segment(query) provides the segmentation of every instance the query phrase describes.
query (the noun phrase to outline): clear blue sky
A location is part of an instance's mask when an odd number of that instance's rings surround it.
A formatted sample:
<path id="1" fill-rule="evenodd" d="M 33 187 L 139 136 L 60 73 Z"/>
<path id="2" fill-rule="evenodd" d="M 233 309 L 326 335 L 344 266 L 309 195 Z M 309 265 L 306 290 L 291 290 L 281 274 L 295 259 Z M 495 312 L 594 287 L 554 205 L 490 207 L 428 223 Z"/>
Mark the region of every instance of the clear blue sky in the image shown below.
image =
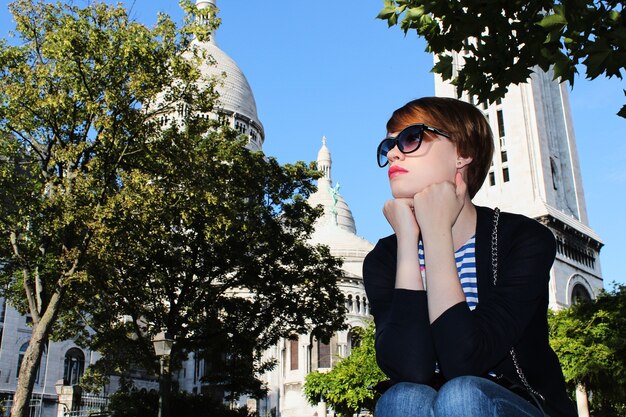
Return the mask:
<path id="1" fill-rule="evenodd" d="M 381 213 L 382 204 L 390 197 L 385 171 L 378 168 L 375 161 L 375 148 L 385 133 L 384 125 L 392 110 L 414 98 L 434 94 L 434 81 L 431 73 L 432 58 L 423 52 L 425 44 L 412 33 L 406 36 L 397 28 L 388 29 L 386 23 L 375 19 L 383 0 L 361 0 L 294 2 L 247 0 L 217 0 L 223 22 L 217 34 L 218 43 L 239 65 L 247 77 L 254 92 L 260 118 L 265 128 L 265 152 L 284 163 L 300 160 L 315 160 L 322 136 L 326 134 L 333 159 L 333 180 L 341 184 L 341 193 L 350 206 L 356 221 L 358 234 L 373 242 L 391 231 Z M 626 283 L 626 274 L 620 264 L 623 259 L 621 244 L 626 231 L 623 209 L 626 205 L 626 121 L 614 115 L 626 100 L 622 91 L 626 86 L 622 81 L 600 79 L 590 82 L 578 77 L 570 96 L 590 225 L 606 243 L 601 253 L 601 262 L 605 284 L 615 281 Z M 149 25 L 155 21 L 157 11 L 165 11 L 180 21 L 181 13 L 175 0 L 126 0 L 125 4 L 132 8 L 132 17 Z M 13 24 L 7 10 L 8 1 L 0 0 L 4 13 L 0 14 L 0 36 L 4 37 Z"/>

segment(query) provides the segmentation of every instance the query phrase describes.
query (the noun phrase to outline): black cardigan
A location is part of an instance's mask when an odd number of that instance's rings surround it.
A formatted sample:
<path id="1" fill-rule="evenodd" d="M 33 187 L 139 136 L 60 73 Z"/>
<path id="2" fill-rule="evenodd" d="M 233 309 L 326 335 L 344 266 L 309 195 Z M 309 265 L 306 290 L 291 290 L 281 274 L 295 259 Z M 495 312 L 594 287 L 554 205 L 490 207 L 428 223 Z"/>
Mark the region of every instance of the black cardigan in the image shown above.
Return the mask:
<path id="1" fill-rule="evenodd" d="M 386 375 L 393 380 L 426 383 L 432 379 L 436 361 L 446 379 L 464 375 L 484 375 L 491 370 L 513 381 L 520 381 L 509 351 L 514 346 L 518 362 L 530 386 L 546 399 L 544 410 L 552 417 L 575 417 L 577 413 L 573 403 L 566 394 L 565 384 L 559 362 L 548 341 L 547 311 L 550 270 L 555 257 L 556 248 L 554 236 L 550 230 L 536 221 L 521 215 L 501 212 L 498 227 L 498 282 L 494 287 L 491 260 L 491 238 L 493 223 L 493 209 L 477 206 L 476 247 L 476 261 L 479 304 L 472 312 L 466 302 L 458 303 L 447 310 L 431 324 L 428 317 L 427 292 L 401 289 L 395 289 L 397 243 L 395 234 L 381 239 L 365 259 L 363 270 L 364 283 L 376 326 L 376 348 L 377 362 Z"/>

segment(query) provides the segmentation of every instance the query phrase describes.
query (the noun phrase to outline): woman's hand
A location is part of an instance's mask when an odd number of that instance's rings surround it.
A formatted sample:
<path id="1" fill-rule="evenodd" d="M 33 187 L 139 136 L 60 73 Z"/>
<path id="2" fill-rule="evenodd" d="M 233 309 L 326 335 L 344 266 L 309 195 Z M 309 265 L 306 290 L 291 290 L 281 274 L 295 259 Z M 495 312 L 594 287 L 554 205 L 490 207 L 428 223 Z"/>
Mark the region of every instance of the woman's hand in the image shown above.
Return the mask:
<path id="1" fill-rule="evenodd" d="M 413 199 L 409 198 L 400 198 L 387 201 L 384 205 L 383 212 L 387 220 L 394 230 L 397 240 L 396 277 L 395 288 L 399 289 L 416 290 L 424 290 L 424 288 L 419 268 L 418 247 L 419 227 L 415 218 L 413 207 Z"/>
<path id="2" fill-rule="evenodd" d="M 413 199 L 413 207 L 415 218 L 423 234 L 429 234 L 436 231 L 451 230 L 464 206 L 465 202 L 467 187 L 461 174 L 457 172 L 454 184 L 447 181 L 431 185 L 415 195 Z"/>
<path id="3" fill-rule="evenodd" d="M 465 204 L 466 198 L 466 186 L 461 174 L 457 173 L 455 177 L 455 183 L 447 182 L 433 184 L 414 196 L 414 209 L 416 218 L 421 230 L 424 244 L 424 250 L 428 291 L 428 299 L 429 319 L 433 322 L 452 306 L 466 300 L 460 283 L 454 255 L 454 246 L 452 228 Z"/>
<path id="4" fill-rule="evenodd" d="M 414 203 L 412 198 L 399 198 L 386 201 L 383 208 L 383 212 L 387 220 L 395 232 L 398 241 L 403 241 L 407 240 L 416 243 L 419 235 L 419 227 L 414 214 L 413 205 Z"/>

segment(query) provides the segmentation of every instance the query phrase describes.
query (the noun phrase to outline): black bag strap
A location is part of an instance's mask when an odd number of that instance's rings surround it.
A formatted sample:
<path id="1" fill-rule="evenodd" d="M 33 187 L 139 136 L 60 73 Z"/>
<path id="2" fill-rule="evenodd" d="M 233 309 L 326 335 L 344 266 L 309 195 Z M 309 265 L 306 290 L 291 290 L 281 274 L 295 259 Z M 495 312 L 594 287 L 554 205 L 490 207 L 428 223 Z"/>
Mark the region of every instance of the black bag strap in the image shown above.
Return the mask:
<path id="1" fill-rule="evenodd" d="M 511 347 L 510 352 L 509 352 L 519 378 L 522 384 L 522 386 L 515 384 L 508 388 L 514 392 L 513 388 L 522 388 L 526 390 L 528 395 L 539 409 L 545 417 L 548 417 L 540 403 L 546 399 L 529 384 L 521 367 L 518 360 L 514 347 Z M 492 264 L 492 275 L 494 287 L 497 285 L 498 275 L 498 227 L 500 214 L 500 210 L 496 207 L 494 211 L 491 246 Z"/>

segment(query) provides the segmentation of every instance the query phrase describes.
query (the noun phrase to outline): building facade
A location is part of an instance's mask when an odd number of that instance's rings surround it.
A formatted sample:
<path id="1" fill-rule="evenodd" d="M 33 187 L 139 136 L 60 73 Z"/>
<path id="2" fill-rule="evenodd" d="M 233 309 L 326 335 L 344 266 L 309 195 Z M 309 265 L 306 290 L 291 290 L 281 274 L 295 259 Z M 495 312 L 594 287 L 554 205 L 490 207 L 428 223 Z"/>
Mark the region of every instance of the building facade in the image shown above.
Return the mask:
<path id="1" fill-rule="evenodd" d="M 31 403 L 31 415 L 35 417 L 44 416 L 55 416 L 59 407 L 59 397 L 57 391 L 63 386 L 71 386 L 78 383 L 84 372 L 85 368 L 97 360 L 97 354 L 79 347 L 71 340 L 57 342 L 48 342 L 41 359 L 34 387 Z M 9 415 L 9 407 L 16 387 L 19 374 L 19 369 L 31 336 L 30 317 L 21 314 L 7 302 L 4 298 L 0 298 L 0 398 L 6 406 L 5 415 Z"/>

